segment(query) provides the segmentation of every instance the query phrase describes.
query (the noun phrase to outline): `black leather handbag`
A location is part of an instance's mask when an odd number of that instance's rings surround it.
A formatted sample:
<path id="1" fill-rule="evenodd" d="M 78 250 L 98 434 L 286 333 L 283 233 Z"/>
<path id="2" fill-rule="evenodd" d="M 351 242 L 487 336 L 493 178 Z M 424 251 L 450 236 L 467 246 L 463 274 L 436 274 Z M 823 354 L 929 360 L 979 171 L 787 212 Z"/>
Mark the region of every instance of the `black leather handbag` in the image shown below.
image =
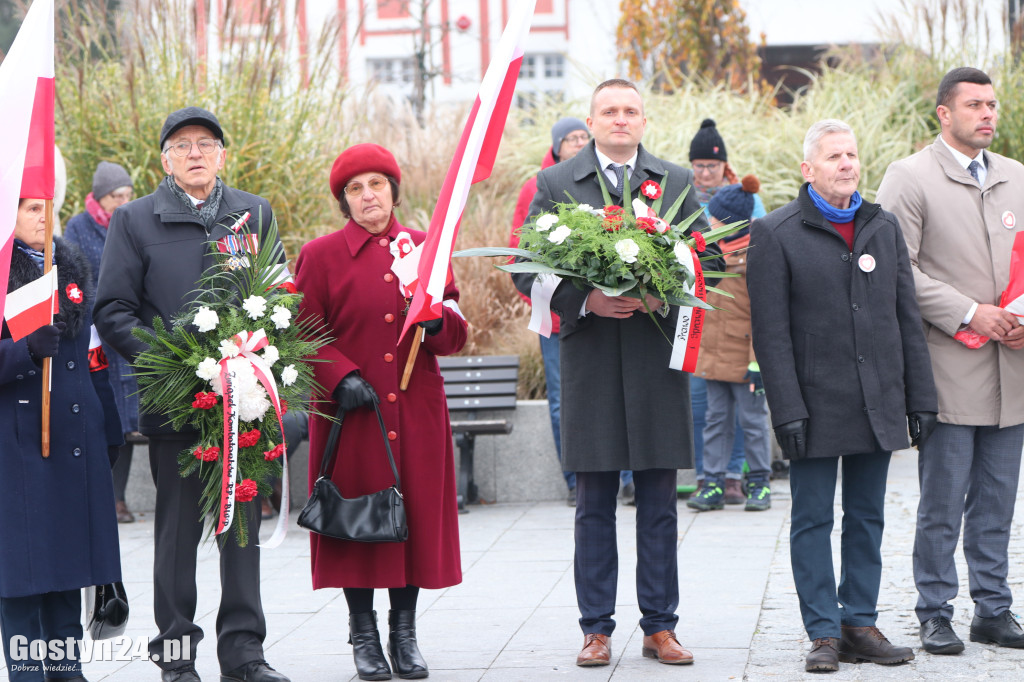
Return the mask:
<path id="1" fill-rule="evenodd" d="M 93 640 L 109 639 L 123 635 L 125 631 L 129 614 L 129 607 L 127 595 L 122 581 L 109 584 L 89 587 L 85 588 L 83 597 L 86 605 L 86 628 Z"/>
<path id="2" fill-rule="evenodd" d="M 405 509 L 399 477 L 387 436 L 379 404 L 374 400 L 374 405 L 395 483 L 386 489 L 370 494 L 354 498 L 344 498 L 329 476 L 345 411 L 339 408 L 336 421 L 332 425 L 323 455 L 318 479 L 314 484 L 311 496 L 297 519 L 298 525 L 318 534 L 339 539 L 361 542 L 404 542 L 408 537 Z"/>

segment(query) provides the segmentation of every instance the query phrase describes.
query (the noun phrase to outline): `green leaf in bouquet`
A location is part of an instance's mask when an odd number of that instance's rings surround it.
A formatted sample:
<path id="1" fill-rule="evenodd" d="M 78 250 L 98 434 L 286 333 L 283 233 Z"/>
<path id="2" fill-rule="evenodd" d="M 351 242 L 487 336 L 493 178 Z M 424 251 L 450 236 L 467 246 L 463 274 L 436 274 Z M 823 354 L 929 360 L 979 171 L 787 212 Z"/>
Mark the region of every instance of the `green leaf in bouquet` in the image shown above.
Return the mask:
<path id="1" fill-rule="evenodd" d="M 748 225 L 748 221 L 737 221 L 732 223 L 721 225 L 703 234 L 706 243 L 710 244 L 735 233 L 742 229 Z"/>
<path id="2" fill-rule="evenodd" d="M 744 275 L 742 273 L 718 271 L 704 271 L 703 274 L 706 279 L 718 279 L 740 277 Z"/>
<path id="3" fill-rule="evenodd" d="M 692 186 L 688 184 L 671 205 L 665 215 L 660 216 L 664 221 L 670 225 L 674 225 L 673 221 L 680 209 L 688 193 Z M 701 206 L 701 213 L 704 209 Z"/>
<path id="4" fill-rule="evenodd" d="M 661 208 L 664 197 L 664 191 L 662 191 L 658 198 L 653 201 L 650 208 L 661 218 Z M 662 188 L 666 186 L 669 173 L 666 171 L 662 178 L 662 182 L 660 184 Z M 670 220 L 666 220 L 667 223 L 671 224 Z"/>
<path id="5" fill-rule="evenodd" d="M 711 292 L 730 298 L 734 298 L 736 297 L 732 294 L 719 288 L 707 285 L 706 287 L 706 291 Z"/>
<path id="6" fill-rule="evenodd" d="M 477 247 L 458 251 L 453 253 L 453 257 L 480 257 L 503 256 L 510 256 L 531 259 L 537 256 L 535 252 L 519 248 L 509 247 Z"/>
<path id="7" fill-rule="evenodd" d="M 519 262 L 495 266 L 499 269 L 507 272 L 514 273 L 556 274 L 563 276 L 579 276 L 573 272 L 552 267 L 538 262 L 523 261 Z"/>
<path id="8" fill-rule="evenodd" d="M 624 215 L 628 217 L 635 218 L 633 212 L 631 199 L 632 195 L 629 180 L 629 175 L 628 168 L 623 164 L 623 187 L 622 204 Z"/>
<path id="9" fill-rule="evenodd" d="M 602 197 L 605 206 L 609 206 L 613 204 L 610 194 L 605 182 L 605 177 L 603 172 L 599 166 L 595 166 L 597 179 L 601 190 Z"/>

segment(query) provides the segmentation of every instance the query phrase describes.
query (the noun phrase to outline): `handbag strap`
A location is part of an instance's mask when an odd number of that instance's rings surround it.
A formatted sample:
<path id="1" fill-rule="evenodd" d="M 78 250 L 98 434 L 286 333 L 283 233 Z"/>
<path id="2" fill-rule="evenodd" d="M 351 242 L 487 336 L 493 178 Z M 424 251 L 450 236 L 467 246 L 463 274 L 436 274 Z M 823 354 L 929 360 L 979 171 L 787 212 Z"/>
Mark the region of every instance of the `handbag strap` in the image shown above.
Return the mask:
<path id="1" fill-rule="evenodd" d="M 333 422 L 329 433 L 321 463 L 319 478 L 326 478 L 334 459 L 341 428 L 344 418 L 345 410 L 339 406 L 336 416 L 336 420 Z M 394 477 L 396 490 L 401 494 L 401 486 L 400 479 L 394 459 L 378 400 L 374 399 L 373 403 L 389 463 Z"/>

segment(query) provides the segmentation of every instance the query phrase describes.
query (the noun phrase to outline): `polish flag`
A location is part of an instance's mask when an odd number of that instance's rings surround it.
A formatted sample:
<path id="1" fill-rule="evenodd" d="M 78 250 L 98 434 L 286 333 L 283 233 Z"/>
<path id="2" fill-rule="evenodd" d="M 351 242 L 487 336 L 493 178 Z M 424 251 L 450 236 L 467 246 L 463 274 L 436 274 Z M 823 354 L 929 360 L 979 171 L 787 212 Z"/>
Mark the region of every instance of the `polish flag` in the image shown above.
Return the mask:
<path id="1" fill-rule="evenodd" d="M 19 196 L 52 200 L 54 192 L 54 0 L 35 0 L 28 12 L 12 46 L 0 66 L 0 128 L 3 132 L 3 142 L 0 146 L 0 283 L 7 283 Z M 5 310 L 4 302 L 6 286 L 0 286 L 0 310 Z"/>
<path id="2" fill-rule="evenodd" d="M 1000 306 L 1015 315 L 1020 320 L 1024 320 L 1024 232 L 1018 232 L 1015 236 L 1011 254 L 1009 279 L 1007 288 L 1001 295 Z"/>
<path id="3" fill-rule="evenodd" d="M 442 186 L 431 220 L 427 236 L 419 250 L 418 281 L 402 333 L 402 337 L 416 323 L 441 317 L 444 291 L 447 282 L 452 252 L 471 185 L 490 177 L 514 92 L 534 11 L 536 0 L 522 0 L 512 4 L 510 17 L 482 81 L 481 86 Z"/>
<path id="4" fill-rule="evenodd" d="M 8 294 L 4 311 L 4 317 L 13 341 L 17 341 L 43 326 L 51 324 L 56 305 L 57 269 L 55 266 L 50 272 Z"/>

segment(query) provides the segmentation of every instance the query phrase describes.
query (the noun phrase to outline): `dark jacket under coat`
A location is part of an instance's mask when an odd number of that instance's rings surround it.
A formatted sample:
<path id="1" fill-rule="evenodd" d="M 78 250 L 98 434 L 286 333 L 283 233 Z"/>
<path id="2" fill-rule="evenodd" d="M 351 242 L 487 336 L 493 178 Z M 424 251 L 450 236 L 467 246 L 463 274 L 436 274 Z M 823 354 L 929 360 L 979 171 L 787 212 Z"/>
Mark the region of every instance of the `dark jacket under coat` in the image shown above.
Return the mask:
<path id="1" fill-rule="evenodd" d="M 132 361 L 147 345 L 134 337 L 130 330 L 140 325 L 151 329 L 153 317 L 160 316 L 169 329 L 172 317 L 197 298 L 197 281 L 215 261 L 209 244 L 232 233 L 223 224 L 228 214 L 252 213 L 248 225 L 263 234 L 272 220 L 271 207 L 266 199 L 224 185 L 216 222 L 209 230 L 166 185 L 161 183 L 153 193 L 117 208 L 113 214 L 101 263 L 95 312 L 95 323 L 101 337 L 123 356 Z M 174 434 L 165 415 L 142 413 L 140 417 L 140 431 L 147 435 Z"/>
<path id="2" fill-rule="evenodd" d="M 802 419 L 808 419 L 807 457 L 827 457 L 908 448 L 907 413 L 922 411 L 937 412 L 938 404 L 906 245 L 896 217 L 865 200 L 856 214 L 853 251 L 812 202 L 805 183 L 797 199 L 752 223 L 747 275 L 751 306 L 754 350 L 758 359 L 774 426 Z M 874 257 L 875 268 L 867 273 L 858 263 L 864 253 Z"/>
<path id="3" fill-rule="evenodd" d="M 29 355 L 26 340 L 0 340 L 0 428 L 4 435 L 0 449 L 0 585 L 0 597 L 11 598 L 73 589 L 121 580 L 118 537 L 108 447 L 122 444 L 123 440 L 105 369 L 90 372 L 89 350 L 91 326 L 90 308 L 94 295 L 87 262 L 74 247 L 56 238 L 60 314 L 55 317 L 67 325 L 51 364 L 50 455 L 43 459 L 41 452 L 42 370 Z M 12 291 L 40 277 L 41 269 L 30 257 L 14 247 L 7 291 Z M 66 293 L 69 284 L 76 284 L 85 295 L 80 303 L 71 302 Z"/>
<path id="4" fill-rule="evenodd" d="M 660 332 L 647 314 L 637 312 L 627 319 L 605 318 L 591 313 L 580 318 L 580 311 L 592 289 L 564 281 L 557 286 L 551 301 L 552 310 L 560 316 L 561 408 L 562 465 L 566 471 L 583 472 L 693 467 L 693 441 L 688 374 L 668 368 L 672 348 L 669 340 L 675 333 L 676 310 L 664 318 L 655 313 Z M 537 175 L 537 191 L 529 211 L 531 218 L 553 209 L 554 203 L 567 201 L 566 190 L 577 202 L 600 206 L 605 205 L 598 180 L 595 146 L 593 141 L 573 158 L 543 170 Z M 663 190 L 663 206 L 669 207 L 692 182 L 693 172 L 650 155 L 641 144 L 630 182 L 631 194 L 638 197 L 640 184 L 649 178 L 660 183 Z M 692 186 L 682 205 L 677 220 L 701 210 Z M 517 288 L 528 296 L 534 278 L 532 274 L 513 275 Z M 614 201 L 621 202 L 613 184 L 604 179 Z M 707 224 L 702 212 L 693 227 L 703 229 Z"/>

